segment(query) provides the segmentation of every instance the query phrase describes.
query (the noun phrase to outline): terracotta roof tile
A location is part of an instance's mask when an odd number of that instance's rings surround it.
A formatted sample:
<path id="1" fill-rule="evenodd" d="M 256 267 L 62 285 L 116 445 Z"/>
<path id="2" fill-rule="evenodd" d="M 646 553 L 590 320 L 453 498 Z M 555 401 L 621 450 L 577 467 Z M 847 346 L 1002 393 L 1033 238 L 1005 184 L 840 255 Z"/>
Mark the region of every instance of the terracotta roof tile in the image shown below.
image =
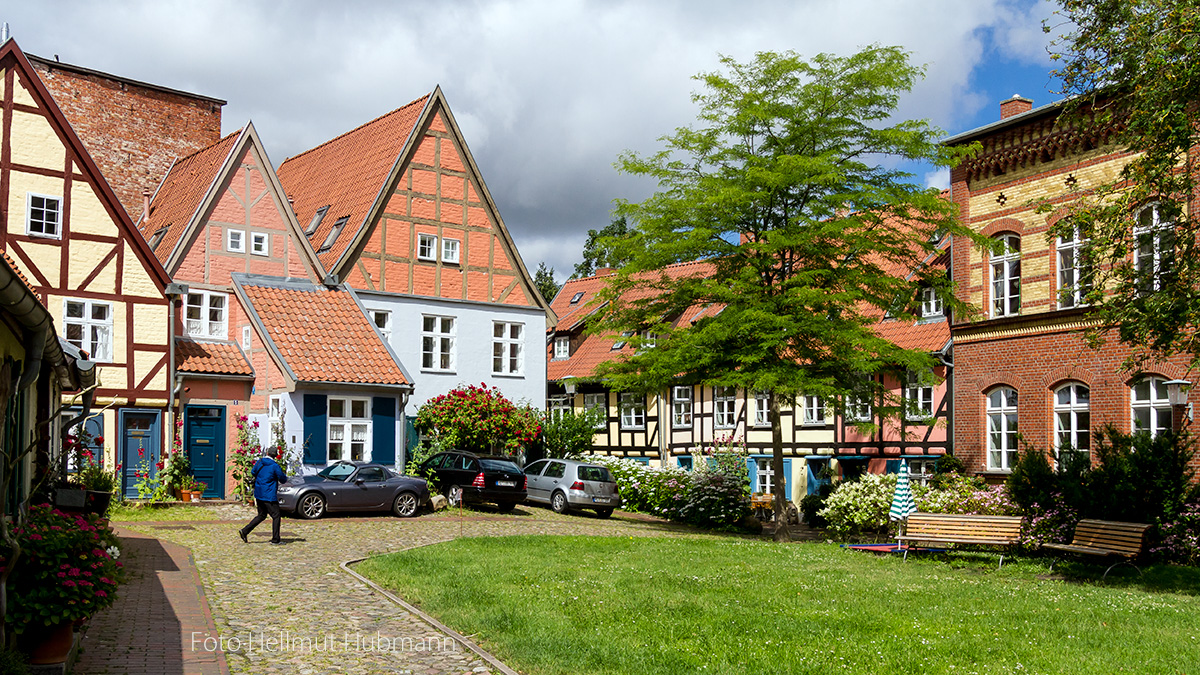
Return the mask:
<path id="1" fill-rule="evenodd" d="M 250 376 L 254 376 L 254 371 L 239 346 L 235 343 L 226 341 L 220 342 L 197 341 L 187 338 L 176 338 L 176 353 L 179 359 L 177 370 L 182 372 Z"/>
<path id="2" fill-rule="evenodd" d="M 234 275 L 235 283 L 248 299 L 252 311 L 272 342 L 277 353 L 300 381 L 387 385 L 412 385 L 351 293 L 341 287 L 331 288 L 303 281 L 277 279 L 271 282 Z"/>
<path id="3" fill-rule="evenodd" d="M 137 226 L 146 240 L 155 244 L 153 250 L 157 258 L 165 264 L 176 244 L 183 235 L 195 212 L 220 170 L 224 166 L 230 151 L 244 130 L 239 130 L 226 136 L 215 143 L 175 162 L 153 197 L 148 221 L 144 216 Z M 163 235 L 155 242 L 155 234 L 163 230 Z"/>
<path id="4" fill-rule="evenodd" d="M 305 232 L 320 208 L 329 207 L 319 226 L 308 238 L 327 272 L 335 264 L 366 220 L 368 213 L 394 164 L 399 157 L 430 96 L 427 95 L 283 162 L 277 173 L 288 197 L 292 199 L 298 222 Z M 348 219 L 328 249 L 321 250 L 335 223 L 344 218 Z"/>
<path id="5" fill-rule="evenodd" d="M 5 249 L 0 249 L 3 259 L 8 266 L 21 281 L 29 292 L 36 297 L 36 293 L 28 279 L 15 262 L 9 255 Z"/>

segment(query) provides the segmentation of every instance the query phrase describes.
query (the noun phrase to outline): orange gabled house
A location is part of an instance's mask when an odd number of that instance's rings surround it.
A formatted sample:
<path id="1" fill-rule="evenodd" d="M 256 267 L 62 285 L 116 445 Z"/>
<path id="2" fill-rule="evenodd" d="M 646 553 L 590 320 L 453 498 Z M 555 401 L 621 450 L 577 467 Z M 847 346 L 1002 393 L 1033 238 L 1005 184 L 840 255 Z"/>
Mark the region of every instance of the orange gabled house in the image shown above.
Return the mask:
<path id="1" fill-rule="evenodd" d="M 465 383 L 487 383 L 500 389 L 508 398 L 543 407 L 545 399 L 544 331 L 553 312 L 539 294 L 515 246 L 440 89 L 284 162 L 277 173 L 294 206 L 298 222 L 314 249 L 324 273 L 351 286 L 400 359 L 411 367 L 416 391 L 406 414 L 412 416 L 421 403 Z"/>

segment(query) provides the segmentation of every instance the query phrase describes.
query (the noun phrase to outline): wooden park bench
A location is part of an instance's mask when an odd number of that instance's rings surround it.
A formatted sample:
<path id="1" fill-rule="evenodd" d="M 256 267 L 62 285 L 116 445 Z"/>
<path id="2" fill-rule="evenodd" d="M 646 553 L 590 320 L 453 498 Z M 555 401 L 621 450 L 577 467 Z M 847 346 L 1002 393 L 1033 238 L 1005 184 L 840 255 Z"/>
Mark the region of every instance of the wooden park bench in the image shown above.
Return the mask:
<path id="1" fill-rule="evenodd" d="M 898 537 L 899 540 L 928 545 L 943 545 L 1000 546 L 1007 547 L 1015 545 L 1018 541 L 1021 529 L 1022 518 L 1018 516 L 997 516 L 915 513 L 908 516 L 904 534 Z M 1004 557 L 1002 553 L 999 564 L 1002 568 Z M 906 561 L 908 552 L 906 548 L 904 556 Z"/>
<path id="2" fill-rule="evenodd" d="M 1106 569 L 1103 578 L 1115 567 L 1122 564 L 1128 564 L 1138 571 L 1140 576 L 1141 570 L 1131 562 L 1141 554 L 1150 525 L 1146 524 L 1084 519 L 1077 524 L 1071 544 L 1043 543 L 1042 548 L 1074 554 L 1105 558 L 1114 557 L 1121 558 Z"/>

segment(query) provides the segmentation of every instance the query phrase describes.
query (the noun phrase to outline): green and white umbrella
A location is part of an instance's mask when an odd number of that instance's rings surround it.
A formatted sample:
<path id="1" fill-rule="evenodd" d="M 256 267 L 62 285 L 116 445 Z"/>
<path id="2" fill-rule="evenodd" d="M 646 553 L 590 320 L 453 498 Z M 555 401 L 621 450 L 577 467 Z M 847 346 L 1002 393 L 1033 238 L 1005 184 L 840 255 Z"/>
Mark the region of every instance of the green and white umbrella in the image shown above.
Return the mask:
<path id="1" fill-rule="evenodd" d="M 909 485 L 909 473 L 906 460 L 901 459 L 898 476 L 889 515 L 890 520 L 905 520 L 908 515 L 918 510 Z"/>

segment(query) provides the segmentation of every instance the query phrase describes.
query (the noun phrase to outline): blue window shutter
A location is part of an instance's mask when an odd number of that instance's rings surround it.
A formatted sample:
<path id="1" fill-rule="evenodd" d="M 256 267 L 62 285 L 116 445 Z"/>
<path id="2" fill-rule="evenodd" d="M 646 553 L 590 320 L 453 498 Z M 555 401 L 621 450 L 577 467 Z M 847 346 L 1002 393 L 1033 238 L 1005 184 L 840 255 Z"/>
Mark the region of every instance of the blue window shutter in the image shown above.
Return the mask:
<path id="1" fill-rule="evenodd" d="M 389 397 L 372 397 L 372 427 L 373 438 L 372 461 L 389 466 L 394 464 L 396 460 L 395 448 L 396 442 L 395 422 L 396 414 L 396 399 Z"/>
<path id="2" fill-rule="evenodd" d="M 753 458 L 748 458 L 747 461 L 748 476 L 750 489 L 751 493 L 756 492 L 757 486 L 756 473 L 757 475 L 756 464 L 756 460 Z"/>
<path id="3" fill-rule="evenodd" d="M 783 466 L 784 476 L 786 477 L 785 488 L 785 499 L 792 500 L 792 479 L 791 464 L 792 460 L 786 457 L 783 461 Z"/>
<path id="4" fill-rule="evenodd" d="M 313 394 L 304 394 L 303 399 L 303 461 L 307 464 L 324 464 L 328 458 L 327 439 L 327 404 L 325 395 Z"/>
<path id="5" fill-rule="evenodd" d="M 886 461 L 885 474 L 894 474 L 899 472 L 900 460 L 896 459 L 890 459 Z"/>

